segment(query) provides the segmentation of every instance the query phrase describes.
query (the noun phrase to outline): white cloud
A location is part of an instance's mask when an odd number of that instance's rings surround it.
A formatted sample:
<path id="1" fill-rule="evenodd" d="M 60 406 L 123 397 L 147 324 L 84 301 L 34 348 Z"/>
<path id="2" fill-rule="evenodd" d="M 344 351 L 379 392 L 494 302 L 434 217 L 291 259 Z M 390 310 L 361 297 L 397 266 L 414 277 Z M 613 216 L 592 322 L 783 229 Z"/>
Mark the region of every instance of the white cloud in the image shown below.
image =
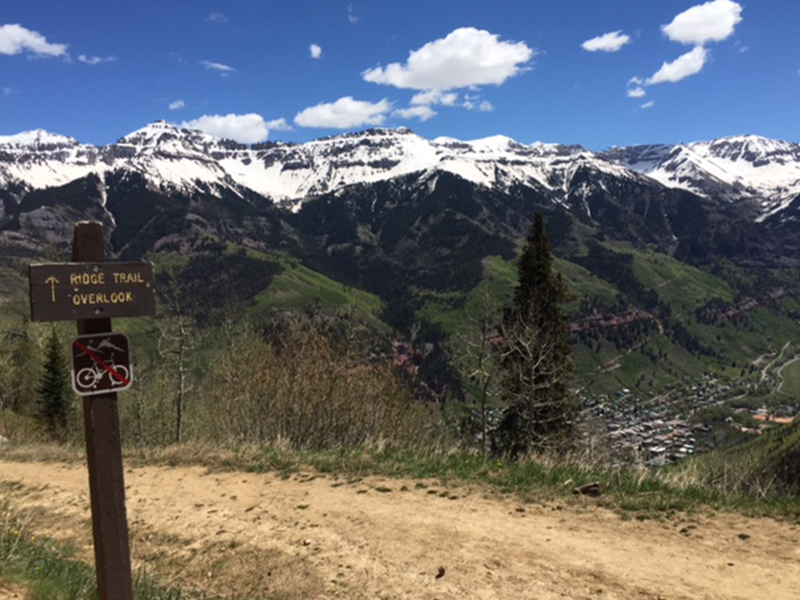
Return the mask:
<path id="1" fill-rule="evenodd" d="M 382 125 L 385 121 L 385 115 L 392 109 L 392 104 L 385 99 L 375 103 L 355 100 L 348 96 L 331 103 L 323 103 L 305 109 L 297 114 L 294 119 L 295 124 L 302 127 L 327 128 L 343 129 L 368 125 Z"/>
<path id="2" fill-rule="evenodd" d="M 649 109 L 655 106 L 655 102 L 654 101 L 650 101 L 641 105 L 640 109 Z"/>
<path id="3" fill-rule="evenodd" d="M 583 42 L 580 46 L 585 50 L 591 52 L 601 51 L 606 52 L 615 52 L 621 49 L 625 44 L 629 43 L 631 39 L 628 35 L 624 34 L 620 31 L 616 31 L 601 35 Z"/>
<path id="4" fill-rule="evenodd" d="M 19 93 L 16 89 L 9 87 L 5 87 L 2 89 L 3 95 L 8 96 L 15 95 Z"/>
<path id="5" fill-rule="evenodd" d="M 458 100 L 458 94 L 453 92 L 445 93 L 440 90 L 433 89 L 417 93 L 412 98 L 410 102 L 413 105 L 435 105 L 440 104 L 446 106 L 454 106 Z"/>
<path id="6" fill-rule="evenodd" d="M 365 81 L 408 89 L 425 90 L 446 90 L 492 84 L 499 85 L 523 71 L 526 64 L 538 53 L 523 42 L 505 42 L 499 40 L 499 36 L 483 30 L 468 27 L 456 29 L 445 37 L 426 44 L 418 50 L 411 51 L 406 64 L 392 63 L 384 68 L 380 66 L 363 72 L 362 76 Z"/>
<path id="7" fill-rule="evenodd" d="M 291 125 L 283 118 L 272 120 L 266 123 L 267 127 L 270 131 L 291 131 L 292 129 Z"/>
<path id="8" fill-rule="evenodd" d="M 347 17 L 349 22 L 353 25 L 357 24 L 360 20 L 360 19 L 356 12 L 355 8 L 353 4 L 349 4 L 347 7 L 348 13 Z"/>
<path id="9" fill-rule="evenodd" d="M 85 64 L 92 65 L 96 65 L 108 62 L 114 62 L 117 60 L 116 56 L 101 57 L 97 56 L 88 56 L 82 54 L 78 56 L 78 61 Z"/>
<path id="10" fill-rule="evenodd" d="M 627 96 L 631 98 L 640 98 L 646 96 L 646 91 L 644 87 L 647 83 L 639 77 L 632 77 L 627 84 Z"/>
<path id="11" fill-rule="evenodd" d="M 179 99 L 172 102 L 168 105 L 169 110 L 179 110 L 185 107 L 185 102 L 181 99 Z"/>
<path id="12" fill-rule="evenodd" d="M 205 21 L 217 24 L 226 24 L 229 20 L 223 13 L 219 12 L 211 12 L 205 19 Z"/>
<path id="13" fill-rule="evenodd" d="M 8 24 L 0 26 L 0 54 L 11 55 L 19 54 L 26 51 L 41 56 L 65 56 L 68 45 L 64 44 L 49 43 L 44 36 L 37 32 L 25 28 L 18 24 Z"/>
<path id="14" fill-rule="evenodd" d="M 318 45 L 312 43 L 309 48 L 311 59 L 320 59 L 322 55 L 322 48 Z"/>
<path id="15" fill-rule="evenodd" d="M 208 70 L 213 70 L 219 72 L 222 76 L 226 76 L 236 71 L 236 69 L 228 65 L 216 62 L 204 60 L 199 63 L 202 65 Z"/>
<path id="16" fill-rule="evenodd" d="M 462 105 L 463 108 L 471 111 L 490 112 L 494 111 L 494 106 L 489 101 L 485 100 L 479 102 L 480 98 L 479 96 L 471 95 L 467 95 Z"/>
<path id="17" fill-rule="evenodd" d="M 426 105 L 418 105 L 403 109 L 399 109 L 392 112 L 392 116 L 407 119 L 416 118 L 423 122 L 427 121 L 437 115 L 436 111 Z"/>
<path id="18" fill-rule="evenodd" d="M 708 59 L 709 55 L 709 51 L 699 45 L 689 52 L 679 57 L 674 61 L 670 63 L 664 62 L 661 68 L 651 77 L 646 82 L 647 86 L 664 82 L 675 83 L 689 76 L 699 73 Z"/>
<path id="19" fill-rule="evenodd" d="M 182 128 L 199 130 L 216 137 L 229 139 L 246 144 L 258 143 L 267 140 L 269 133 L 268 125 L 260 115 L 253 113 L 239 115 L 233 114 L 223 115 L 204 115 L 196 119 L 180 123 Z"/>
<path id="20" fill-rule="evenodd" d="M 670 40 L 689 45 L 702 45 L 708 42 L 715 42 L 725 40 L 733 34 L 736 25 L 741 21 L 742 6 L 731 0 L 715 0 L 694 6 L 676 16 L 671 23 L 662 26 L 662 31 Z"/>

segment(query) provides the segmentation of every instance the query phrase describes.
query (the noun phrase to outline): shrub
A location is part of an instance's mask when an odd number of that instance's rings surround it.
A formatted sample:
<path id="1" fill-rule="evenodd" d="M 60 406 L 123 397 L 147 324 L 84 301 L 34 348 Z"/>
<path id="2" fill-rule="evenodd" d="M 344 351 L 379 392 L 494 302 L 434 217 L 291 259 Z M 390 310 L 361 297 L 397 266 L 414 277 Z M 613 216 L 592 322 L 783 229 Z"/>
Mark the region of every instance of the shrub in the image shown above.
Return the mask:
<path id="1" fill-rule="evenodd" d="M 357 356 L 344 344 L 335 344 L 312 328 L 298 324 L 284 331 L 282 340 L 269 341 L 258 331 L 246 326 L 229 335 L 212 364 L 195 401 L 186 409 L 192 437 L 228 443 L 286 444 L 294 448 L 349 448 L 382 445 L 404 447 L 425 445 L 435 442 L 442 432 L 437 406 L 415 400 L 407 386 L 389 365 L 373 364 Z"/>

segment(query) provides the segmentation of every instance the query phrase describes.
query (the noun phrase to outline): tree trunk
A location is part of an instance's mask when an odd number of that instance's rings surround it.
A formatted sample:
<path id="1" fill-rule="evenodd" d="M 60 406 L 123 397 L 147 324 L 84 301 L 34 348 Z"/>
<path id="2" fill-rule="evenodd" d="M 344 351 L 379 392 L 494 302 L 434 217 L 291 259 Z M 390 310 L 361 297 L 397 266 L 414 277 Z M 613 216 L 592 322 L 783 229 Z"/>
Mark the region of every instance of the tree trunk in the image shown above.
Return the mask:
<path id="1" fill-rule="evenodd" d="M 178 351 L 178 391 L 176 401 L 176 420 L 175 443 L 180 444 L 182 440 L 183 414 L 183 406 L 185 391 L 185 377 L 186 377 L 184 360 L 185 342 L 185 328 L 181 320 L 180 329 L 180 339 Z"/>

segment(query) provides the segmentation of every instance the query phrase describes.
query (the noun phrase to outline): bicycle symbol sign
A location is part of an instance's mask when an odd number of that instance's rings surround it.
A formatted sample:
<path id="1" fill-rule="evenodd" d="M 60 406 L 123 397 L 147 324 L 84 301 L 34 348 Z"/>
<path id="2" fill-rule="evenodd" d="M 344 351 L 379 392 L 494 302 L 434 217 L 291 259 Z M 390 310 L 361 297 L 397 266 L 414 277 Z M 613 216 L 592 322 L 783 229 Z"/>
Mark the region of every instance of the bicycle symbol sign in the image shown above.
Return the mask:
<path id="1" fill-rule="evenodd" d="M 72 378 L 72 387 L 78 395 L 84 396 L 121 391 L 130 388 L 133 378 L 132 368 L 130 364 L 129 343 L 126 335 L 118 333 L 106 333 L 78 336 L 71 342 Z"/>

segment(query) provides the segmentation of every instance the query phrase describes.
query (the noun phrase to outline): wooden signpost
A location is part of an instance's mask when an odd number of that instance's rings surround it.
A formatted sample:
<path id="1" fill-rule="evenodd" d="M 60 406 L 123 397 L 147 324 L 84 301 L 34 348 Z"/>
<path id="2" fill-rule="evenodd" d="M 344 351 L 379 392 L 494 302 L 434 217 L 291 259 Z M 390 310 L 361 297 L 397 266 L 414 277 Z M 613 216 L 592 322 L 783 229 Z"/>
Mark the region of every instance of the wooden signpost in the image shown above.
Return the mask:
<path id="1" fill-rule="evenodd" d="M 98 591 L 99 600 L 133 600 L 133 590 L 128 529 L 127 524 L 121 442 L 116 390 L 127 389 L 133 378 L 126 336 L 112 333 L 111 317 L 155 315 L 155 294 L 152 264 L 146 263 L 105 263 L 105 244 L 101 223 L 81 222 L 75 225 L 71 264 L 32 264 L 29 269 L 32 319 L 42 321 L 77 320 L 78 336 L 71 345 L 73 387 L 83 398 L 83 405 Z"/>

